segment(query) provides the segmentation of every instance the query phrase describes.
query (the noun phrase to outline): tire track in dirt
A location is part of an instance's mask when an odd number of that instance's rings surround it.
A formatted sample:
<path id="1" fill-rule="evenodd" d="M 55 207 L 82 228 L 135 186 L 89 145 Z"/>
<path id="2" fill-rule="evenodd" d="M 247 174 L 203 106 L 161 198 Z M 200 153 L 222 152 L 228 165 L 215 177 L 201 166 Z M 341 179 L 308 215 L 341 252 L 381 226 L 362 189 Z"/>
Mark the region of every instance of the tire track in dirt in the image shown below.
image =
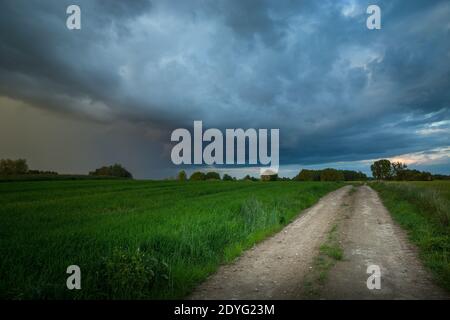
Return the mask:
<path id="1" fill-rule="evenodd" d="M 258 244 L 251 249 L 247 251 L 232 264 L 221 266 L 217 272 L 210 277 L 193 292 L 189 299 L 296 299 L 301 298 L 302 280 L 309 270 L 320 245 L 324 241 L 329 230 L 343 208 L 342 203 L 352 187 L 346 186 L 324 196 L 317 204 L 306 210 L 295 220 L 287 226 L 280 232 Z"/>

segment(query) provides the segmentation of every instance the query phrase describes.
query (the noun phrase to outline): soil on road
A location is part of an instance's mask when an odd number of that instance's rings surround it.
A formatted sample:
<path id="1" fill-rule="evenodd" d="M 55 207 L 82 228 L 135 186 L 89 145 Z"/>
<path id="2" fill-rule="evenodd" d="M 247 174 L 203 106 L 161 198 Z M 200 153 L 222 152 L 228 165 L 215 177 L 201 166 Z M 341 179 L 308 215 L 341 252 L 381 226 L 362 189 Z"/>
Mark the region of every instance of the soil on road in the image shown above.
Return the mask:
<path id="1" fill-rule="evenodd" d="M 222 266 L 217 273 L 212 276 L 195 290 L 191 297 L 193 299 L 297 299 L 301 290 L 303 277 L 308 271 L 320 245 L 324 240 L 328 231 L 337 217 L 345 198 L 352 186 L 346 186 L 325 196 L 314 206 L 306 210 L 294 221 L 287 226 L 280 232 L 260 243 L 253 248 L 247 251 L 233 264 Z"/>
<path id="2" fill-rule="evenodd" d="M 418 260 L 416 248 L 408 242 L 405 232 L 395 224 L 374 190 L 367 186 L 356 187 L 346 186 L 325 196 L 314 206 L 306 210 L 295 220 L 278 233 L 247 251 L 232 264 L 222 266 L 215 274 L 210 277 L 192 293 L 189 299 L 304 299 L 304 280 L 314 269 L 314 259 L 318 254 L 320 245 L 324 243 L 331 228 L 337 224 L 344 256 L 329 272 L 327 280 L 320 291 L 319 298 L 332 299 L 430 299 L 448 298 L 447 294 L 432 283 L 430 276 Z M 368 290 L 366 282 L 369 276 L 366 272 L 369 265 L 378 265 L 381 271 L 381 289 Z"/>
<path id="3" fill-rule="evenodd" d="M 336 264 L 334 268 L 330 270 L 327 282 L 321 296 L 328 299 L 445 299 L 449 296 L 434 284 L 428 271 L 424 269 L 418 258 L 417 249 L 408 241 L 406 232 L 395 223 L 376 192 L 368 186 L 360 186 L 353 194 L 352 205 L 347 212 L 339 227 L 341 241 L 344 252 L 344 259 Z M 378 266 L 381 272 L 380 283 L 380 289 L 368 290 L 367 285 L 368 275 L 367 268 L 372 265 Z"/>

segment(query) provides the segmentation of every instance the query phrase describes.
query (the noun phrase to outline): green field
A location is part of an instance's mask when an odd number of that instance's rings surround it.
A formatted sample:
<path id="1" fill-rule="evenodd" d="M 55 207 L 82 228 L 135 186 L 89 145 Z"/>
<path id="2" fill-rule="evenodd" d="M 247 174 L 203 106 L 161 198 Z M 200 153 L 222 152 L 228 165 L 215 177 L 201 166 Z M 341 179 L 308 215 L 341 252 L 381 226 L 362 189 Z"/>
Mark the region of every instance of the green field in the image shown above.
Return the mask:
<path id="1" fill-rule="evenodd" d="M 450 180 L 438 180 L 434 181 L 430 181 L 432 182 L 427 181 L 423 181 L 405 182 L 417 187 L 424 188 L 428 188 L 431 190 L 437 191 L 438 192 L 444 197 L 448 200 L 450 201 Z"/>
<path id="2" fill-rule="evenodd" d="M 0 297 L 11 299 L 57 298 L 66 299 L 105 298 L 182 298 L 221 264 L 231 261 L 245 249 L 272 233 L 279 230 L 301 211 L 315 203 L 320 197 L 342 185 L 338 183 L 310 182 L 228 182 L 218 181 L 196 182 L 160 182 L 124 180 L 94 181 L 68 181 L 16 182 L 0 183 Z M 66 268 L 70 265 L 78 265 L 81 269 L 82 289 L 69 291 L 66 287 Z"/>
<path id="3" fill-rule="evenodd" d="M 389 210 L 396 221 L 408 231 L 411 240 L 419 247 L 420 253 L 420 257 L 425 265 L 432 271 L 438 283 L 450 291 L 450 181 L 423 181 L 419 182 L 403 182 L 371 183 L 371 186 L 378 191 L 384 203 Z"/>

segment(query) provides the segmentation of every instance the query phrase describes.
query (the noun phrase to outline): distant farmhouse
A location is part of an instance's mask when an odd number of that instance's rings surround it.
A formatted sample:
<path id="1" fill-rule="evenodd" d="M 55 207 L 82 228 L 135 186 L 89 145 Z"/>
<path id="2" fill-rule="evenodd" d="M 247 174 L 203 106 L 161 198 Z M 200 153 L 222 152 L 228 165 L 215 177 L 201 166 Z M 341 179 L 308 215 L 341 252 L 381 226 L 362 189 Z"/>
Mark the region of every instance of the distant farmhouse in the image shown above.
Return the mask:
<path id="1" fill-rule="evenodd" d="M 278 177 L 278 174 L 275 172 L 269 169 L 266 169 L 261 175 L 261 180 L 264 181 L 276 181 Z"/>

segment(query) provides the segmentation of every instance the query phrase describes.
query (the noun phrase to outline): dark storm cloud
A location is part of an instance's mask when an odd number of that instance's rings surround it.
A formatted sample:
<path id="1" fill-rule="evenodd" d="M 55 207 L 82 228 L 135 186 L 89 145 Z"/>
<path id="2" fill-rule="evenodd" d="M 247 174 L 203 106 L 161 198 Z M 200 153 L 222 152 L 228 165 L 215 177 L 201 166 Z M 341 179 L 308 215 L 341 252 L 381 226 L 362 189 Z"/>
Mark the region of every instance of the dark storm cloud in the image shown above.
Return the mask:
<path id="1" fill-rule="evenodd" d="M 0 16 L 0 94 L 57 112 L 106 123 L 125 120 L 141 128 L 151 128 L 161 131 L 154 138 L 162 144 L 168 144 L 170 130 L 180 126 L 191 126 L 193 120 L 203 120 L 206 127 L 264 127 L 281 129 L 281 161 L 285 164 L 360 160 L 425 150 L 449 145 L 448 124 L 438 124 L 449 119 L 450 83 L 450 4 L 446 1 L 207 1 L 15 1 L 2 1 Z M 82 30 L 70 31 L 65 28 L 66 8 L 71 3 L 79 4 L 82 11 Z M 366 28 L 366 7 L 373 2 L 382 8 L 382 30 L 370 31 Z"/>

